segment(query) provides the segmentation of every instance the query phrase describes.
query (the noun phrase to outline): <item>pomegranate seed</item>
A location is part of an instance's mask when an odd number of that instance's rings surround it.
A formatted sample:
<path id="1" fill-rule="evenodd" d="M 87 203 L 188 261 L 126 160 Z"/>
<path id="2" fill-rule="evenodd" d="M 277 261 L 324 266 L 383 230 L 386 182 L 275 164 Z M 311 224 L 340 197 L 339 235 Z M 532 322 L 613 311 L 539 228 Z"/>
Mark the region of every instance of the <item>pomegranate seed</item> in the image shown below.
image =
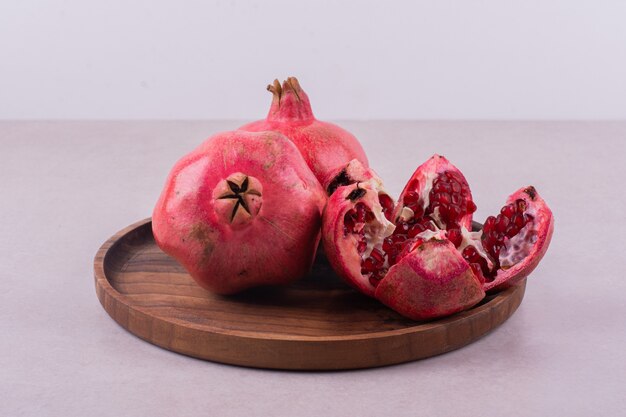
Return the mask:
<path id="1" fill-rule="evenodd" d="M 466 208 L 467 213 L 473 213 L 477 210 L 477 206 L 476 205 L 473 201 L 469 200 L 467 203 Z"/>
<path id="2" fill-rule="evenodd" d="M 453 243 L 455 247 L 459 247 L 461 245 L 462 241 L 462 235 L 460 230 L 458 229 L 449 229 L 447 232 L 447 236 L 449 240 Z"/>
<path id="3" fill-rule="evenodd" d="M 384 252 L 389 253 L 392 249 L 394 245 L 394 243 L 391 237 L 388 237 L 384 239 L 382 247 Z"/>
<path id="4" fill-rule="evenodd" d="M 410 238 L 413 238 L 425 231 L 425 229 L 420 223 L 414 225 L 409 229 L 408 233 L 408 237 Z"/>
<path id="5" fill-rule="evenodd" d="M 500 233 L 502 233 L 506 230 L 508 225 L 509 225 L 509 218 L 503 215 L 498 215 L 497 220 L 496 226 L 496 230 Z"/>
<path id="6" fill-rule="evenodd" d="M 521 229 L 517 228 L 515 224 L 511 224 L 506 230 L 504 235 L 510 238 L 516 235 L 520 230 Z"/>
<path id="7" fill-rule="evenodd" d="M 407 193 L 404 197 L 403 203 L 406 205 L 417 204 L 419 201 L 419 196 L 416 192 L 412 191 Z"/>
<path id="8" fill-rule="evenodd" d="M 373 258 L 377 263 L 382 264 L 384 263 L 384 254 L 379 251 L 378 249 L 374 249 L 371 253 L 371 258 Z"/>
<path id="9" fill-rule="evenodd" d="M 472 246 L 468 246 L 463 250 L 462 255 L 465 257 L 469 259 L 471 259 L 476 252 L 476 249 Z"/>
<path id="10" fill-rule="evenodd" d="M 367 257 L 362 263 L 362 271 L 365 271 L 365 273 L 371 272 L 375 270 L 376 269 L 376 265 L 375 260 L 371 257 Z"/>
<path id="11" fill-rule="evenodd" d="M 515 212 L 515 207 L 511 204 L 504 206 L 501 210 L 501 214 L 507 217 L 512 217 Z"/>
<path id="12" fill-rule="evenodd" d="M 461 219 L 459 218 L 462 217 L 462 211 L 460 207 L 456 205 L 451 205 L 449 208 L 449 215 L 448 215 L 450 219 L 448 223 L 455 223 L 455 220 Z"/>
<path id="13" fill-rule="evenodd" d="M 391 237 L 394 244 L 402 243 L 406 240 L 406 236 L 402 235 L 394 235 Z"/>
<path id="14" fill-rule="evenodd" d="M 436 231 L 436 229 L 435 225 L 431 221 L 427 219 L 423 219 L 422 223 L 421 224 L 427 229 L 431 231 Z"/>
<path id="15" fill-rule="evenodd" d="M 391 217 L 393 213 L 393 210 L 394 206 L 393 201 L 389 195 L 385 194 L 379 194 L 379 201 L 383 209 L 383 212 L 385 216 L 388 220 L 391 220 Z"/>
<path id="16" fill-rule="evenodd" d="M 367 242 L 365 241 L 360 241 L 357 246 L 357 249 L 360 254 L 364 253 L 367 248 Z"/>
<path id="17" fill-rule="evenodd" d="M 410 227 L 407 222 L 399 222 L 394 233 L 399 234 L 407 234 Z"/>
<path id="18" fill-rule="evenodd" d="M 419 204 L 410 208 L 414 211 L 414 218 L 420 218 L 424 216 L 424 209 L 422 205 L 423 204 Z"/>

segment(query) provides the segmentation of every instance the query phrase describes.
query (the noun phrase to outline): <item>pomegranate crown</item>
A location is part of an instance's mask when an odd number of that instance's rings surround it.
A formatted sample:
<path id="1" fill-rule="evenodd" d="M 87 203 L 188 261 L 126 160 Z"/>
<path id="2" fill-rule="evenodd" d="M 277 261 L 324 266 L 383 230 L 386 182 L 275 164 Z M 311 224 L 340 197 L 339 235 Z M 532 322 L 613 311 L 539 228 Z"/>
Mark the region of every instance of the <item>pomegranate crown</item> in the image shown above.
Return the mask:
<path id="1" fill-rule="evenodd" d="M 299 120 L 304 121 L 314 119 L 314 117 L 307 94 L 303 91 L 298 81 L 295 77 L 289 77 L 281 84 L 279 80 L 275 79 L 273 83 L 267 86 L 267 90 L 273 94 L 273 99 L 267 119 L 279 121 L 286 120 Z"/>

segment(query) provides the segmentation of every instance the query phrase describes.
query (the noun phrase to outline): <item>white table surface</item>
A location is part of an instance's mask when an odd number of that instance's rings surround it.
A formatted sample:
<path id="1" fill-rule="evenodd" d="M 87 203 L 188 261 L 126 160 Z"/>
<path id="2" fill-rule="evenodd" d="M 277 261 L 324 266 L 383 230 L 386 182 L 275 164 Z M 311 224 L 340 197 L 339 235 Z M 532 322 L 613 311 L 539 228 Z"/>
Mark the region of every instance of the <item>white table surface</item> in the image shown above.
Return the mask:
<path id="1" fill-rule="evenodd" d="M 463 349 L 422 361 L 373 370 L 321 373 L 280 372 L 233 367 L 189 358 L 145 343 L 119 327 L 100 306 L 94 290 L 91 259 L 102 242 L 124 226 L 149 216 L 171 165 L 212 133 L 237 127 L 239 122 L 0 122 L 0 416 L 386 416 L 626 416 L 626 191 L 626 122 L 351 122 L 341 123 L 360 138 L 375 168 L 396 196 L 417 165 L 436 152 L 447 156 L 466 174 L 479 207 L 476 217 L 480 221 L 499 209 L 508 195 L 519 187 L 533 183 L 555 212 L 556 226 L 550 250 L 529 280 L 524 301 L 514 316 L 491 334 Z"/>

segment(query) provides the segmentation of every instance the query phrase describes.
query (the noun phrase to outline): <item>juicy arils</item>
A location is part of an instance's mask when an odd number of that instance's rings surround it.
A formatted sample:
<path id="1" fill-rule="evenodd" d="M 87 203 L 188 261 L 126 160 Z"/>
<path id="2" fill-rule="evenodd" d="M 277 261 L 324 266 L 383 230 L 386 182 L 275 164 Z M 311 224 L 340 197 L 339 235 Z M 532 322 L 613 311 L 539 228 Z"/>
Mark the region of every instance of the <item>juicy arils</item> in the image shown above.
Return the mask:
<path id="1" fill-rule="evenodd" d="M 554 228 L 554 218 L 550 209 L 533 186 L 528 186 L 520 189 L 511 195 L 497 217 L 491 217 L 486 220 L 480 238 L 480 242 L 494 264 L 486 279 L 485 290 L 493 290 L 502 289 L 517 283 L 533 271 L 543 257 L 550 243 Z"/>
<path id="2" fill-rule="evenodd" d="M 378 190 L 367 184 L 354 184 L 339 188 L 330 198 L 323 221 L 323 236 L 326 253 L 335 270 L 348 282 L 366 294 L 376 298 L 406 317 L 418 320 L 424 320 L 455 313 L 475 305 L 485 296 L 482 284 L 452 244 L 446 239 L 444 231 L 432 226 L 411 239 L 404 233 L 395 234 L 397 227 L 384 216 Z"/>
<path id="3" fill-rule="evenodd" d="M 423 320 L 450 314 L 473 306 L 484 297 L 484 291 L 504 287 L 520 280 L 534 268 L 545 251 L 552 232 L 552 215 L 533 187 L 524 188 L 512 195 L 498 217 L 488 218 L 483 232 L 471 232 L 472 213 L 476 210 L 468 184 L 461 172 L 443 157 L 436 155 L 416 170 L 401 195 L 398 203 L 391 212 L 393 201 L 383 189 L 381 182 L 367 181 L 340 187 L 330 199 L 324 215 L 323 236 L 326 251 L 332 264 L 342 277 L 366 294 L 375 297 L 407 317 Z"/>

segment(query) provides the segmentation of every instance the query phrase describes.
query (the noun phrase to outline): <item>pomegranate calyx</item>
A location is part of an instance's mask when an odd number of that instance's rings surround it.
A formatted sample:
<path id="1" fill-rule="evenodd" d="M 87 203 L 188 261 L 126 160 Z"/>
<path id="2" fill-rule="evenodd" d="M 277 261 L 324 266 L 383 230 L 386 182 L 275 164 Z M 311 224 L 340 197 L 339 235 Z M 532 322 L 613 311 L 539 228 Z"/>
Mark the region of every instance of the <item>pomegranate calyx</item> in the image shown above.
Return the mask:
<path id="1" fill-rule="evenodd" d="M 314 119 L 313 114 L 308 97 L 301 87 L 298 81 L 295 77 L 289 77 L 281 84 L 277 78 L 273 83 L 267 86 L 267 90 L 273 94 L 273 99 L 268 116 L 268 120 L 283 121 L 287 120 L 298 121 L 309 121 Z"/>
<path id="2" fill-rule="evenodd" d="M 220 182 L 214 190 L 215 204 L 216 211 L 220 214 L 223 219 L 234 226 L 240 226 L 249 222 L 257 215 L 262 205 L 262 187 L 259 181 L 255 178 L 242 173 L 235 173 Z"/>
<path id="3" fill-rule="evenodd" d="M 282 88 L 279 80 L 275 79 L 271 85 L 270 83 L 267 87 L 267 91 L 271 92 L 272 93 L 274 98 L 279 103 L 277 103 L 280 108 L 280 102 L 282 94 Z"/>

